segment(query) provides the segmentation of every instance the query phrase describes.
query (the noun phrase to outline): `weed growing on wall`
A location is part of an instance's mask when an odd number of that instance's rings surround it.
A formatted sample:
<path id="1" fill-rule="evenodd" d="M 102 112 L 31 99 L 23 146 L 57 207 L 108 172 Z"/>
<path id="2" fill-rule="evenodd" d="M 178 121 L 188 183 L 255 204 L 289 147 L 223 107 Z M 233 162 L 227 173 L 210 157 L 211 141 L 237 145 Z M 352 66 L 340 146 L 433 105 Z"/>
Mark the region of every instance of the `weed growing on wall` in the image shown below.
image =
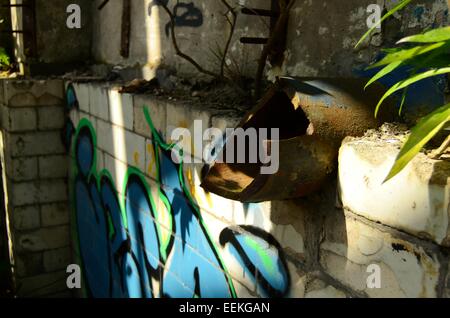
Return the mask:
<path id="1" fill-rule="evenodd" d="M 406 37 L 397 42 L 398 46 L 394 48 L 386 50 L 386 56 L 380 61 L 370 66 L 369 68 L 383 68 L 367 83 L 366 87 L 403 66 L 408 66 L 411 70 L 409 76 L 395 84 L 388 90 L 378 103 L 375 110 L 375 116 L 377 116 L 380 108 L 387 98 L 397 92 L 403 92 L 402 101 L 398 112 L 401 113 L 408 89 L 411 85 L 428 78 L 450 73 L 450 27 L 442 27 L 424 33 Z M 385 180 L 387 181 L 395 176 L 404 169 L 407 165 L 438 132 L 446 128 L 450 118 L 450 103 L 439 108 L 420 120 L 412 130 L 411 134 L 398 155 L 394 164 Z M 365 33 L 356 46 L 357 47 L 386 19 L 412 2 L 413 0 L 402 0 Z M 450 135 L 438 150 L 432 153 L 432 156 L 437 158 L 450 144 Z"/>

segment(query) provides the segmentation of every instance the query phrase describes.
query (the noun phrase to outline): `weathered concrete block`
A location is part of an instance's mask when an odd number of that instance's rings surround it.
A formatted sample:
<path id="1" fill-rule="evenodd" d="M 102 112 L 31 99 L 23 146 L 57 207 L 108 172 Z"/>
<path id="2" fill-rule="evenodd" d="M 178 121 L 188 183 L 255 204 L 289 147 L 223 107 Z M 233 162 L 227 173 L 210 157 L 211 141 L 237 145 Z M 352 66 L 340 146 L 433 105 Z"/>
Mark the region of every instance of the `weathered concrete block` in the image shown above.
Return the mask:
<path id="1" fill-rule="evenodd" d="M 302 206 L 293 201 L 274 201 L 269 204 L 271 206 L 265 207 L 266 213 L 265 212 L 266 217 L 264 218 L 264 214 L 258 217 L 261 213 L 254 212 L 255 218 L 266 219 L 267 226 L 273 226 L 270 231 L 286 251 L 301 261 L 305 258 L 306 247 L 305 242 L 307 233 L 306 228 L 314 226 L 311 224 L 306 224 L 306 216 L 309 211 L 306 206 Z M 259 205 L 254 205 L 254 208 L 258 208 L 263 211 L 260 203 Z"/>
<path id="2" fill-rule="evenodd" d="M 60 178 L 68 176 L 68 164 L 69 160 L 67 155 L 57 155 L 55 156 L 51 156 L 39 157 L 39 174 L 40 178 Z"/>
<path id="3" fill-rule="evenodd" d="M 9 118 L 7 127 L 4 127 L 8 130 L 13 132 L 28 131 L 32 131 L 36 130 L 37 126 L 37 117 L 36 110 L 32 108 L 22 108 L 18 109 L 10 108 L 8 110 L 9 114 Z"/>
<path id="4" fill-rule="evenodd" d="M 56 179 L 54 180 L 49 180 L 15 183 L 12 186 L 12 202 L 15 207 L 19 206 L 28 205 L 39 203 L 49 203 L 65 201 L 67 200 L 67 185 L 64 179 Z"/>
<path id="5" fill-rule="evenodd" d="M 183 147 L 185 153 L 192 154 L 194 158 L 203 159 L 203 153 L 202 148 L 204 151 L 207 142 L 203 140 L 203 135 L 205 130 L 210 127 L 210 114 L 208 111 L 190 107 L 182 103 L 172 102 L 167 102 L 166 143 L 175 142 L 175 140 L 171 140 L 171 135 L 173 130 L 179 128 L 185 128 L 189 130 L 190 134 L 190 138 L 182 138 L 182 142 L 177 142 L 179 146 Z"/>
<path id="6" fill-rule="evenodd" d="M 367 138 L 347 139 L 340 150 L 339 161 L 339 183 L 342 202 L 345 207 L 355 213 L 370 219 L 405 231 L 421 237 L 432 239 L 439 244 L 450 246 L 450 233 L 449 226 L 450 204 L 450 163 L 428 159 L 424 154 L 420 154 L 396 177 L 383 184 L 383 180 L 387 175 L 399 151 L 400 142 L 394 138 L 375 141 Z"/>
<path id="7" fill-rule="evenodd" d="M 152 133 L 144 115 L 144 106 L 148 109 L 151 119 L 156 130 L 161 133 L 162 136 L 165 137 L 166 129 L 166 104 L 165 100 L 149 95 L 134 95 L 134 131 L 139 134 L 148 138 L 152 138 Z"/>
<path id="8" fill-rule="evenodd" d="M 109 121 L 108 90 L 107 88 L 100 84 L 89 84 L 89 94 L 90 114 L 91 114 L 105 121 Z"/>
<path id="9" fill-rule="evenodd" d="M 27 230 L 36 229 L 40 227 L 40 215 L 38 206 L 34 205 L 33 206 L 19 207 L 15 208 L 10 212 L 13 216 L 14 224 L 14 228 L 18 230 Z"/>
<path id="10" fill-rule="evenodd" d="M 71 251 L 70 247 L 66 247 L 57 249 L 43 252 L 43 262 L 45 272 L 51 272 L 66 269 L 71 262 Z"/>
<path id="11" fill-rule="evenodd" d="M 63 81 L 58 79 L 53 80 L 9 80 L 5 82 L 5 99 L 9 107 L 45 106 L 58 105 L 62 105 L 64 98 L 64 88 Z"/>
<path id="12" fill-rule="evenodd" d="M 145 147 L 145 138 L 141 136 L 124 129 L 124 128 L 110 124 L 99 119 L 97 122 L 98 135 L 97 133 L 98 147 L 101 149 L 110 154 L 119 160 L 129 165 L 138 167 L 141 171 L 145 171 L 145 162 L 146 158 Z"/>
<path id="13" fill-rule="evenodd" d="M 133 130 L 133 120 L 134 115 L 133 102 L 133 95 L 129 94 L 120 94 L 118 88 L 113 88 L 108 91 L 109 105 L 109 109 L 110 119 L 112 123 L 120 127 L 123 127 L 129 130 Z"/>
<path id="14" fill-rule="evenodd" d="M 65 120 L 64 115 L 64 110 L 63 106 L 55 106 L 51 107 L 42 107 L 38 108 L 38 120 L 39 118 L 38 127 L 41 130 L 45 130 L 62 129 L 64 125 Z"/>
<path id="15" fill-rule="evenodd" d="M 320 245 L 320 263 L 327 273 L 356 292 L 364 293 L 371 297 L 436 297 L 440 271 L 440 265 L 437 253 L 387 232 L 383 232 L 376 228 L 354 218 L 349 215 L 329 215 L 326 221 L 324 242 Z M 375 278 L 369 275 L 376 273 L 375 282 L 379 282 L 380 286 L 368 284 Z M 375 273 L 371 265 L 380 270 Z"/>
<path id="16" fill-rule="evenodd" d="M 34 252 L 36 253 L 16 254 L 15 257 L 15 269 L 18 277 L 27 277 L 41 274 L 44 270 L 43 263 L 43 254 L 40 252 Z"/>
<path id="17" fill-rule="evenodd" d="M 295 264 L 288 260 L 287 261 L 287 266 L 289 271 L 290 279 L 290 289 L 286 297 L 291 298 L 304 298 L 309 279 L 308 274 L 298 268 Z"/>
<path id="18" fill-rule="evenodd" d="M 36 157 L 22 157 L 24 158 L 11 159 L 9 164 L 6 164 L 7 171 L 7 175 L 14 181 L 27 181 L 36 179 L 38 176 L 38 161 Z"/>
<path id="19" fill-rule="evenodd" d="M 35 133 L 19 134 L 11 134 L 9 138 L 10 143 L 9 146 L 11 151 L 11 155 L 15 157 L 56 154 L 65 154 L 65 149 L 61 140 L 61 136 L 59 132 L 33 132 Z"/>
<path id="20" fill-rule="evenodd" d="M 49 226 L 64 225 L 69 223 L 69 214 L 68 203 L 56 203 L 52 204 L 46 204 L 41 206 L 41 222 L 43 227 Z"/>
<path id="21" fill-rule="evenodd" d="M 5 97 L 5 85 L 6 81 L 5 79 L 1 79 L 0 82 L 0 104 L 2 105 L 6 104 Z"/>
<path id="22" fill-rule="evenodd" d="M 18 245 L 18 247 L 22 253 L 22 251 L 28 251 L 35 252 L 55 249 L 68 246 L 70 242 L 69 237 L 70 230 L 68 226 L 58 226 L 54 227 L 42 228 L 34 231 L 21 233 L 16 234 Z"/>
<path id="23" fill-rule="evenodd" d="M 276 225 L 273 230 L 271 234 L 275 237 L 282 247 L 298 257 L 302 259 L 305 251 L 303 236 L 299 233 L 298 233 L 292 225 Z"/>
<path id="24" fill-rule="evenodd" d="M 60 292 L 67 292 L 67 285 L 66 283 L 67 275 L 65 270 L 61 271 L 34 276 L 21 279 L 17 282 L 18 288 L 18 296 L 26 298 L 38 297 L 42 297 L 48 295 L 54 294 Z"/>
<path id="25" fill-rule="evenodd" d="M 125 130 L 125 149 L 126 157 L 123 156 L 123 149 L 120 147 L 123 145 L 117 145 L 115 154 L 118 159 L 126 162 L 130 165 L 136 167 L 140 169 L 140 171 L 145 171 L 146 157 L 146 153 L 145 149 L 146 145 L 145 138 L 141 136 L 130 132 Z M 116 134 L 117 129 L 115 126 L 114 133 Z M 117 133 L 121 135 L 121 132 Z"/>
<path id="26" fill-rule="evenodd" d="M 124 134 L 124 130 L 122 130 L 122 134 L 120 134 L 120 130 L 117 131 L 117 135 L 120 139 L 113 141 L 114 136 L 113 133 L 113 125 L 110 123 L 99 119 L 96 124 L 97 146 L 100 149 L 112 155 L 115 153 L 115 143 L 124 143 L 125 138 Z"/>
<path id="27" fill-rule="evenodd" d="M 75 90 L 79 106 L 79 109 L 84 112 L 89 113 L 90 111 L 90 107 L 89 88 L 89 84 L 79 83 L 73 83 L 73 86 Z"/>
<path id="28" fill-rule="evenodd" d="M 9 108 L 2 104 L 0 104 L 0 124 L 2 129 L 9 130 L 9 124 L 10 126 L 9 119 Z"/>
<path id="29" fill-rule="evenodd" d="M 116 190 L 120 192 L 118 193 L 124 194 L 122 193 L 124 186 L 124 182 L 128 167 L 125 163 L 116 159 L 108 154 L 105 154 L 104 157 L 105 164 L 105 168 L 110 172 L 116 186 Z"/>
<path id="30" fill-rule="evenodd" d="M 339 290 L 334 287 L 329 285 L 323 288 L 324 289 L 312 290 L 306 293 L 305 298 L 346 298 L 346 297 L 345 293 Z"/>

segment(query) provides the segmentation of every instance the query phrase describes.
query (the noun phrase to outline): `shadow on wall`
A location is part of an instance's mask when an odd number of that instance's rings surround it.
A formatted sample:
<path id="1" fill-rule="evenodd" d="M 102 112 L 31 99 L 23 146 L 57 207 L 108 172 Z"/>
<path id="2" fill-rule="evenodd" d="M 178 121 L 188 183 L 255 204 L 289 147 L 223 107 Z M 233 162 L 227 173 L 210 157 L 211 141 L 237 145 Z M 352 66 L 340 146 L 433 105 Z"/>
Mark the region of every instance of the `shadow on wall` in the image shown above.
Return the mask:
<path id="1" fill-rule="evenodd" d="M 78 245 L 77 253 L 82 262 L 88 297 L 237 297 L 232 278 L 233 274 L 227 268 L 221 252 L 226 248 L 257 287 L 262 297 L 284 297 L 290 289 L 290 277 L 281 247 L 271 234 L 253 226 L 227 227 L 219 233 L 210 233 L 201 211 L 185 183 L 183 166 L 173 162 L 171 156 L 174 145 L 166 143 L 154 126 L 148 111 L 144 107 L 144 114 L 152 134 L 152 144 L 157 174 L 156 180 L 148 181 L 142 171 L 135 167 L 127 168 L 124 184 L 116 188 L 110 170 L 97 171 L 97 141 L 95 128 L 87 118 L 81 119 L 72 135 L 71 152 L 72 157 L 71 194 L 73 215 L 73 229 Z M 76 112 L 78 101 L 73 86 L 69 85 L 67 91 L 68 108 Z M 114 139 L 118 134 L 111 133 L 113 144 L 126 142 Z M 215 241 L 210 234 L 219 235 Z M 221 246 L 215 245 L 216 240 Z"/>

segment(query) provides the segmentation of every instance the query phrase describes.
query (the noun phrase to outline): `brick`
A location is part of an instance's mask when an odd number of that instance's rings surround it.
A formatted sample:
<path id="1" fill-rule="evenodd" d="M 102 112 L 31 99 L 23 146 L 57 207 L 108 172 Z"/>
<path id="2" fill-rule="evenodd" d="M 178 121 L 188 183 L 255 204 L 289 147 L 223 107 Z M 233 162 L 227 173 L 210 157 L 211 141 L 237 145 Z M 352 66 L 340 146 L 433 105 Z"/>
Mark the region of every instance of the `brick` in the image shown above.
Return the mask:
<path id="1" fill-rule="evenodd" d="M 60 225 L 64 225 L 69 223 L 69 211 L 67 203 L 55 203 L 53 204 L 46 204 L 41 206 L 41 218 L 43 227 L 50 226 Z"/>
<path id="2" fill-rule="evenodd" d="M 302 298 L 305 296 L 306 288 L 310 279 L 308 275 L 303 271 L 299 269 L 296 265 L 289 260 L 286 260 L 287 266 L 289 272 L 290 282 L 290 287 L 288 293 L 283 296 L 290 298 Z"/>
<path id="3" fill-rule="evenodd" d="M 109 110 L 110 118 L 112 123 L 118 126 L 123 127 L 129 130 L 133 130 L 133 119 L 134 115 L 133 104 L 133 95 L 129 94 L 121 94 L 118 89 L 112 89 L 108 92 L 109 104 Z"/>
<path id="4" fill-rule="evenodd" d="M 97 138 L 97 147 L 107 152 L 112 155 L 114 154 L 115 150 L 115 145 L 113 141 L 113 126 L 109 123 L 105 121 L 101 120 L 97 120 L 97 128 L 96 132 Z M 115 141 L 117 145 L 120 143 L 124 143 L 125 140 L 124 131 L 123 129 L 121 135 L 119 129 L 116 136 L 120 136 L 118 140 Z"/>
<path id="5" fill-rule="evenodd" d="M 399 175 L 385 183 L 382 182 L 387 175 L 399 151 L 401 143 L 395 136 L 387 136 L 382 140 L 372 140 L 368 138 L 347 139 L 340 150 L 339 159 L 339 182 L 342 202 L 345 207 L 355 213 L 377 222 L 385 224 L 423 238 L 432 239 L 439 244 L 450 246 L 450 232 L 448 220 L 450 216 L 450 197 L 446 194 L 450 193 L 450 162 L 432 160 L 420 153 Z"/>
<path id="6" fill-rule="evenodd" d="M 75 90 L 80 110 L 89 113 L 90 111 L 89 88 L 90 84 L 78 83 L 74 83 L 73 86 Z"/>
<path id="7" fill-rule="evenodd" d="M 5 82 L 7 82 L 3 79 L 1 79 L 0 82 L 0 104 L 2 105 L 6 104 L 5 95 Z"/>
<path id="8" fill-rule="evenodd" d="M 283 248 L 290 250 L 293 253 L 300 256 L 304 255 L 305 249 L 304 241 L 302 235 L 296 231 L 292 225 L 275 225 L 272 234 L 277 240 Z"/>
<path id="9" fill-rule="evenodd" d="M 146 157 L 146 142 L 144 137 L 128 131 L 125 131 L 125 141 L 126 151 L 125 149 L 126 157 L 124 158 L 118 155 L 123 153 L 118 146 L 116 149 L 116 157 L 120 160 L 124 160 L 130 165 L 138 168 L 142 171 L 145 171 Z M 113 130 L 116 131 L 117 129 Z"/>
<path id="10" fill-rule="evenodd" d="M 16 234 L 18 245 L 21 252 L 26 251 L 37 252 L 47 250 L 55 249 L 69 246 L 70 241 L 69 238 L 69 226 L 58 226 L 56 227 L 51 227 L 43 228 L 33 231 L 25 232 Z"/>
<path id="11" fill-rule="evenodd" d="M 63 129 L 65 120 L 64 115 L 64 110 L 63 106 L 55 106 L 51 107 L 40 107 L 38 110 L 38 127 L 40 130 L 44 130 Z"/>
<path id="12" fill-rule="evenodd" d="M 166 143 L 172 142 L 171 137 L 173 130 L 179 128 L 185 128 L 189 130 L 190 134 L 190 138 L 183 138 L 180 144 L 183 148 L 185 153 L 190 153 L 196 158 L 203 159 L 203 155 L 202 148 L 204 151 L 207 142 L 203 140 L 203 135 L 205 131 L 210 125 L 210 115 L 207 111 L 201 110 L 186 106 L 181 103 L 172 102 L 168 102 L 166 107 L 167 114 L 165 136 Z M 196 145 L 195 143 L 198 139 L 201 143 L 201 145 Z"/>
<path id="13" fill-rule="evenodd" d="M 60 292 L 67 292 L 68 288 L 66 282 L 67 278 L 67 274 L 65 270 L 52 273 L 43 274 L 35 276 L 25 278 L 21 279 L 17 282 L 18 290 L 17 292 L 19 297 L 26 298 L 42 297 L 47 295 L 51 295 Z"/>
<path id="14" fill-rule="evenodd" d="M 36 179 L 38 176 L 38 161 L 36 157 L 25 157 L 23 158 L 11 159 L 9 164 L 7 164 L 7 173 L 10 178 L 15 181 L 27 181 Z"/>
<path id="15" fill-rule="evenodd" d="M 46 203 L 59 202 L 67 200 L 67 185 L 65 180 L 59 179 L 43 181 L 36 181 L 17 183 L 12 184 L 12 202 L 15 207 L 20 206 L 33 204 L 40 203 Z"/>
<path id="16" fill-rule="evenodd" d="M 129 165 L 138 167 L 141 171 L 145 171 L 145 162 L 146 158 L 145 149 L 145 138 L 139 135 L 133 133 L 122 128 L 98 119 L 97 124 L 98 148 L 112 155 L 119 160 Z"/>
<path id="17" fill-rule="evenodd" d="M 97 84 L 90 84 L 89 87 L 89 95 L 90 113 L 96 117 L 109 122 L 108 90 L 103 85 Z"/>
<path id="18" fill-rule="evenodd" d="M 13 157 L 30 156 L 40 155 L 59 154 L 65 154 L 65 149 L 62 143 L 61 138 L 60 132 L 35 132 L 37 133 L 19 134 L 11 134 L 9 139 L 10 139 L 11 154 Z"/>
<path id="19" fill-rule="evenodd" d="M 433 298 L 437 296 L 437 288 L 439 280 L 440 265 L 437 252 L 431 249 L 416 244 L 388 230 L 382 231 L 374 226 L 356 219 L 349 213 L 339 215 L 335 214 L 328 214 L 325 227 L 325 238 L 320 247 L 320 262 L 324 270 L 331 276 L 354 291 L 366 294 L 370 297 L 405 297 L 409 298 L 426 297 Z M 367 281 L 370 275 L 369 268 L 372 264 L 380 266 L 380 275 L 381 288 L 369 288 Z"/>
<path id="20" fill-rule="evenodd" d="M 134 95 L 134 131 L 139 134 L 148 138 L 152 138 L 151 130 L 148 124 L 144 115 L 144 108 L 145 106 L 148 110 L 151 118 L 156 130 L 160 132 L 164 138 L 166 131 L 166 123 L 167 119 L 166 108 L 166 102 L 162 100 L 149 95 Z"/>
<path id="21" fill-rule="evenodd" d="M 24 277 L 37 275 L 41 274 L 44 270 L 43 261 L 43 255 L 40 251 L 36 253 L 16 254 L 15 259 L 15 269 L 18 277 Z"/>
<path id="22" fill-rule="evenodd" d="M 13 132 L 26 131 L 32 131 L 36 130 L 37 124 L 37 117 L 36 110 L 32 108 L 23 108 L 15 109 L 11 108 L 13 109 L 9 109 L 9 124 L 7 128 L 8 130 Z"/>
<path id="23" fill-rule="evenodd" d="M 105 164 L 105 168 L 110 172 L 113 179 L 115 183 L 117 191 L 123 191 L 123 186 L 122 186 L 124 183 L 125 177 L 128 167 L 125 163 L 116 159 L 108 154 L 104 155 Z"/>
<path id="24" fill-rule="evenodd" d="M 14 223 L 14 228 L 18 230 L 27 230 L 36 229 L 40 227 L 40 218 L 39 207 L 32 205 L 34 206 L 18 207 L 13 209 L 12 212 Z"/>
<path id="25" fill-rule="evenodd" d="M 39 157 L 39 174 L 41 178 L 57 178 L 66 177 L 68 174 L 68 164 L 69 158 L 65 155 L 58 155 L 56 156 L 51 156 Z"/>
<path id="26" fill-rule="evenodd" d="M 43 256 L 43 262 L 44 268 L 46 272 L 51 272 L 59 270 L 66 269 L 71 263 L 71 252 L 70 247 L 67 247 L 48 251 L 44 251 Z"/>
<path id="27" fill-rule="evenodd" d="M 0 127 L 5 130 L 9 130 L 9 108 L 4 105 L 0 104 Z"/>
<path id="28" fill-rule="evenodd" d="M 62 80 L 8 80 L 5 84 L 5 98 L 8 102 L 8 106 L 13 107 L 25 107 L 41 105 L 47 106 L 56 105 L 61 105 L 64 100 L 64 88 Z"/>

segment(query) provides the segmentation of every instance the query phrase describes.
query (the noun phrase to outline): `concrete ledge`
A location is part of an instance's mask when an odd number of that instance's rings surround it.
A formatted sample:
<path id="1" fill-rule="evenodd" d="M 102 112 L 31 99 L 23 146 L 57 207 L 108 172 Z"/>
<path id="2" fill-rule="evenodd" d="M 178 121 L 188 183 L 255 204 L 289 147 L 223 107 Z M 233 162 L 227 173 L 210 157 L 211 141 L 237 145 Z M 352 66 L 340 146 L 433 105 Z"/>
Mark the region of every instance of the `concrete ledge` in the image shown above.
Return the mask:
<path id="1" fill-rule="evenodd" d="M 381 136 L 369 136 L 361 138 L 351 138 L 344 140 L 339 156 L 339 182 L 341 199 L 344 207 L 354 213 L 375 221 L 404 231 L 419 237 L 432 240 L 441 245 L 450 246 L 449 218 L 450 210 L 450 162 L 431 160 L 425 154 L 420 154 L 397 176 L 384 184 L 382 183 L 393 164 L 402 144 L 400 140 L 406 137 L 393 134 Z"/>

